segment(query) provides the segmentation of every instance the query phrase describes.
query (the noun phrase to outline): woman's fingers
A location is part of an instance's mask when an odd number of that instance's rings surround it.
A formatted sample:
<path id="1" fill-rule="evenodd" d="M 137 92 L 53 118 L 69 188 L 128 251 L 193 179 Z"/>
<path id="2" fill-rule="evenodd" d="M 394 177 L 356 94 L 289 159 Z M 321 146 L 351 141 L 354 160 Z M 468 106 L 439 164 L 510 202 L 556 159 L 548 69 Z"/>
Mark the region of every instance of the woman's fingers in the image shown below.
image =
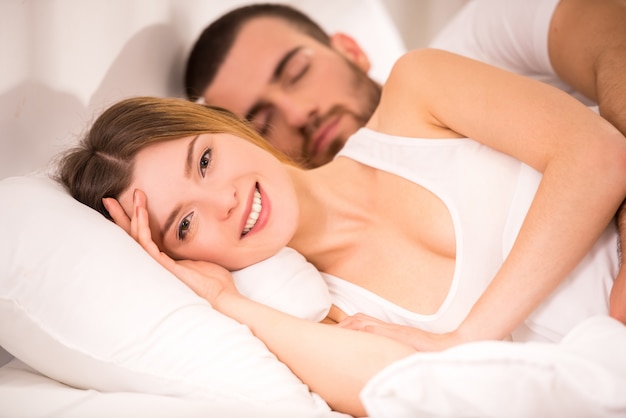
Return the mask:
<path id="1" fill-rule="evenodd" d="M 145 205 L 145 194 L 144 197 L 137 200 L 137 204 L 135 206 L 135 215 L 132 221 L 133 236 L 139 244 L 143 247 L 145 251 L 164 267 L 176 275 L 176 262 L 163 252 L 159 248 L 152 238 L 152 235 L 149 224 L 149 215 Z"/>
<path id="2" fill-rule="evenodd" d="M 182 260 L 176 261 L 160 250 L 152 238 L 152 233 L 150 228 L 149 215 L 147 208 L 147 196 L 140 190 L 135 190 L 133 194 L 133 207 L 132 218 L 128 217 L 117 200 L 111 198 L 103 199 L 103 203 L 116 223 L 125 229 L 142 247 L 148 254 L 200 296 L 213 303 L 224 290 L 237 293 L 232 277 L 228 270 L 216 264 L 200 261 Z"/>
<path id="3" fill-rule="evenodd" d="M 105 208 L 109 213 L 114 222 L 128 233 L 130 234 L 130 228 L 131 220 L 126 213 L 118 201 L 114 198 L 103 198 L 102 202 Z"/>
<path id="4" fill-rule="evenodd" d="M 341 321 L 338 325 L 344 328 L 380 335 L 403 343 L 411 346 L 420 351 L 438 351 L 462 343 L 462 342 L 454 332 L 442 334 L 435 334 L 412 327 L 388 323 L 361 313 L 348 317 Z"/>
<path id="5" fill-rule="evenodd" d="M 346 318 L 337 324 L 341 327 L 356 330 L 364 331 L 366 327 L 371 326 L 384 324 L 386 323 L 373 317 L 360 313 L 354 314 L 356 315 L 346 317 Z"/>
<path id="6" fill-rule="evenodd" d="M 167 268 L 171 268 L 173 261 L 166 254 L 162 253 L 152 239 L 149 224 L 149 217 L 146 206 L 147 199 L 144 193 L 137 189 L 133 194 L 133 207 L 132 218 L 129 218 L 119 202 L 113 198 L 103 198 L 102 202 L 116 224 L 124 229 L 134 239 L 154 258 Z"/>
<path id="7" fill-rule="evenodd" d="M 398 332 L 399 326 L 385 322 L 361 313 L 356 314 L 345 318 L 345 319 L 338 323 L 338 326 L 348 329 L 382 335 L 403 342 L 406 340 L 398 338 Z"/>
<path id="8" fill-rule="evenodd" d="M 129 235 L 139 243 L 146 252 L 165 268 L 173 274 L 196 293 L 212 304 L 223 291 L 236 292 L 232 276 L 228 270 L 216 264 L 206 262 L 185 260 L 176 261 L 160 250 L 152 238 L 152 233 L 150 229 L 149 214 L 147 208 L 147 196 L 140 190 L 135 190 L 133 194 L 133 207 L 130 219 L 116 198 L 103 198 L 102 202 L 116 224 L 123 228 Z"/>
<path id="9" fill-rule="evenodd" d="M 132 220 L 132 233 L 134 237 L 147 253 L 168 270 L 199 295 L 205 298 L 211 302 L 216 292 L 212 290 L 210 276 L 211 275 L 203 274 L 202 269 L 195 262 L 183 260 L 184 261 L 176 261 L 160 250 L 152 238 L 152 234 L 149 225 L 149 215 L 145 205 L 146 200 L 144 195 L 141 191 L 136 191 L 134 197 L 134 209 L 135 213 Z"/>
<path id="10" fill-rule="evenodd" d="M 130 229 L 130 234 L 135 240 L 139 241 L 139 232 L 138 219 L 139 209 L 144 208 L 147 212 L 146 203 L 147 199 L 144 193 L 139 190 L 135 190 L 133 193 L 133 212 L 131 220 Z"/>

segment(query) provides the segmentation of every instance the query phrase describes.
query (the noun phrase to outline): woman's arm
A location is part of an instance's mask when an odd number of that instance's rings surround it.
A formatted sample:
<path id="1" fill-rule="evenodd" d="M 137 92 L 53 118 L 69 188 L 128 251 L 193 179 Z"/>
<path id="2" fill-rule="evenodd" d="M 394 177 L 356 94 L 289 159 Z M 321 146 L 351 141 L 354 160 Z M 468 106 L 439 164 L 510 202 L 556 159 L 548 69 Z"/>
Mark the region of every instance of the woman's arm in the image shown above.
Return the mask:
<path id="1" fill-rule="evenodd" d="M 229 292 L 223 293 L 212 304 L 217 310 L 250 327 L 251 331 L 267 345 L 269 349 L 315 392 L 322 396 L 334 410 L 357 416 L 366 416 L 365 412 L 359 398 L 359 394 L 367 381 L 378 372 L 388 365 L 415 352 L 411 347 L 378 335 L 350 330 L 305 320 L 288 315 Z M 177 276 L 187 283 L 183 275 Z"/>
<path id="2" fill-rule="evenodd" d="M 543 172 L 544 176 L 511 252 L 485 292 L 450 341 L 464 341 L 503 338 L 527 317 L 581 260 L 611 220 L 626 195 L 626 140 L 612 125 L 563 92 L 548 86 L 472 60 L 437 50 L 412 51 L 399 60 L 384 88 L 380 106 L 370 124 L 376 129 L 394 135 L 444 137 L 454 133 L 470 137 L 495 149 L 508 154 Z"/>
<path id="3" fill-rule="evenodd" d="M 255 335 L 312 390 L 324 398 L 333 409 L 356 416 L 364 416 L 365 412 L 359 398 L 359 393 L 367 381 L 375 374 L 391 363 L 416 352 L 411 347 L 381 336 L 353 331 L 300 319 L 247 299 L 237 292 L 229 272 L 225 269 L 212 263 L 189 261 L 175 261 L 160 251 L 152 240 L 148 224 L 145 195 L 138 191 L 135 195 L 135 212 L 130 220 L 115 199 L 107 199 L 103 201 L 113 219 L 136 239 L 148 253 L 199 295 L 209 301 L 216 310 L 248 326 Z"/>

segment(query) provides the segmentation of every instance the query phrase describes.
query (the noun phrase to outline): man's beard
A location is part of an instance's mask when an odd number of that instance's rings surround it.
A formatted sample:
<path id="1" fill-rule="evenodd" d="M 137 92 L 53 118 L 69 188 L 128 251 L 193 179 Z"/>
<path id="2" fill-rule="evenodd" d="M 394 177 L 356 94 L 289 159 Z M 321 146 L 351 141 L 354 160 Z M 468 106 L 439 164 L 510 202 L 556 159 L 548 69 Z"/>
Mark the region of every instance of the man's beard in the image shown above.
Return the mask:
<path id="1" fill-rule="evenodd" d="M 317 118 L 304 128 L 302 130 L 302 134 L 305 139 L 303 143 L 302 154 L 303 158 L 302 165 L 308 168 L 313 168 L 330 162 L 334 157 L 343 147 L 348 138 L 346 137 L 338 137 L 333 139 L 327 148 L 324 155 L 313 156 L 310 151 L 312 138 L 318 127 L 322 125 L 327 121 L 340 115 L 345 115 L 353 120 L 358 128 L 362 127 L 368 122 L 379 103 L 381 94 L 381 87 L 371 79 L 361 70 L 348 61 L 354 76 L 352 84 L 354 89 L 354 97 L 362 98 L 359 102 L 361 105 L 359 109 L 355 111 L 347 108 L 343 105 L 335 105 L 325 114 Z"/>

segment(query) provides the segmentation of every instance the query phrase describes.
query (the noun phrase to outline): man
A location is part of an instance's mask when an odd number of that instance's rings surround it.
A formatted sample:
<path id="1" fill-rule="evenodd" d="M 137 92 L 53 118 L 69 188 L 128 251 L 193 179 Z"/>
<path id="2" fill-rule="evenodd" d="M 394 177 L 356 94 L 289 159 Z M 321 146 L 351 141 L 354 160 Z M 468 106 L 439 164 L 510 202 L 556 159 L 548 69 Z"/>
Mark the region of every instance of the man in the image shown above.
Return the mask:
<path id="1" fill-rule="evenodd" d="M 247 5 L 228 13 L 207 27 L 196 43 L 189 57 L 185 83 L 188 97 L 193 100 L 201 98 L 207 103 L 227 108 L 248 119 L 279 149 L 307 167 L 315 167 L 330 161 L 352 133 L 368 120 L 379 99 L 380 87 L 368 77 L 369 63 L 367 56 L 353 39 L 342 33 L 329 35 L 306 16 L 286 5 Z M 457 15 L 433 42 L 431 46 L 468 56 L 553 84 L 570 92 L 578 91 L 587 104 L 598 103 L 601 114 L 626 134 L 626 12 L 626 1 L 620 0 L 473 0 Z"/>

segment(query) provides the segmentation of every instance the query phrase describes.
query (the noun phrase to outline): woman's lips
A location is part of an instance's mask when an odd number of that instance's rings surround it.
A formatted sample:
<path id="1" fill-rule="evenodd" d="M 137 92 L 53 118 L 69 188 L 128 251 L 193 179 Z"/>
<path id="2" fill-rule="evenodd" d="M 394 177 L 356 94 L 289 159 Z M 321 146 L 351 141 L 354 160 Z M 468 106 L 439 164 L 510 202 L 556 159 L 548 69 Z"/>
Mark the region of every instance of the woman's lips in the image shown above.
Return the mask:
<path id="1" fill-rule="evenodd" d="M 262 190 L 259 184 L 256 182 L 248 198 L 247 209 L 242 220 L 241 235 L 241 239 L 257 231 L 261 230 L 266 223 L 269 215 L 269 200 Z"/>

